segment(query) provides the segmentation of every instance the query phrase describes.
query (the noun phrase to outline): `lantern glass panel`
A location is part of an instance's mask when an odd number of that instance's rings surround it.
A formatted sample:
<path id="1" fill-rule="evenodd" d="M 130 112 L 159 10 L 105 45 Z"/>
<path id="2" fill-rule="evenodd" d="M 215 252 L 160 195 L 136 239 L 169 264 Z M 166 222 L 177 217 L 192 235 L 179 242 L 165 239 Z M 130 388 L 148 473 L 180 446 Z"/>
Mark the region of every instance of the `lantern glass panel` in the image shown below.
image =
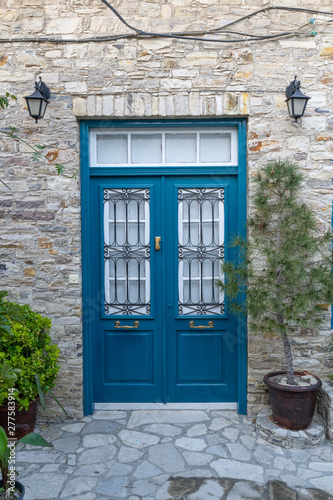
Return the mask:
<path id="1" fill-rule="evenodd" d="M 295 98 L 293 99 L 294 103 L 294 115 L 297 116 L 302 116 L 306 105 L 307 100 L 305 99 L 299 98 Z"/>
<path id="2" fill-rule="evenodd" d="M 33 117 L 39 117 L 40 109 L 40 99 L 35 99 L 27 99 L 28 107 L 29 107 L 30 115 Z"/>
<path id="3" fill-rule="evenodd" d="M 43 118 L 45 113 L 48 102 L 47 101 L 43 99 L 41 102 L 41 109 L 40 118 Z"/>
<path id="4" fill-rule="evenodd" d="M 289 114 L 292 118 L 293 116 L 292 101 L 292 100 L 290 97 L 287 101 L 288 108 Z"/>

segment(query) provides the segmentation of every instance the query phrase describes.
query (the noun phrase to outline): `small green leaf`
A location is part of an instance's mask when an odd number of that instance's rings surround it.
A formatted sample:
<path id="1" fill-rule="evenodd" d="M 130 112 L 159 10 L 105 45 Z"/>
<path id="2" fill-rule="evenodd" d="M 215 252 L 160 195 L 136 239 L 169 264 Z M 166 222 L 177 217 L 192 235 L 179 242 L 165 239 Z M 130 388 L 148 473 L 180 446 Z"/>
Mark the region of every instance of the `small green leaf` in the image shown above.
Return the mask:
<path id="1" fill-rule="evenodd" d="M 53 445 L 45 440 L 40 434 L 33 432 L 29 434 L 16 441 L 16 445 L 20 443 L 23 443 L 35 446 L 43 446 L 52 447 Z"/>
<path id="2" fill-rule="evenodd" d="M 56 169 L 58 174 L 59 175 L 63 174 L 65 168 L 62 164 L 56 163 L 55 166 Z"/>
<path id="3" fill-rule="evenodd" d="M 63 411 L 69 420 L 70 419 L 72 418 L 65 409 L 54 395 L 50 389 L 49 392 L 49 393 L 51 396 L 53 398 Z"/>
<path id="4" fill-rule="evenodd" d="M 6 449 L 7 449 L 8 443 L 8 439 L 6 434 L 3 428 L 0 425 L 0 455 L 3 455 Z"/>
<path id="5" fill-rule="evenodd" d="M 43 410 L 47 409 L 46 408 L 44 396 L 42 390 L 40 379 L 37 373 L 36 372 L 35 376 L 38 393 Z"/>

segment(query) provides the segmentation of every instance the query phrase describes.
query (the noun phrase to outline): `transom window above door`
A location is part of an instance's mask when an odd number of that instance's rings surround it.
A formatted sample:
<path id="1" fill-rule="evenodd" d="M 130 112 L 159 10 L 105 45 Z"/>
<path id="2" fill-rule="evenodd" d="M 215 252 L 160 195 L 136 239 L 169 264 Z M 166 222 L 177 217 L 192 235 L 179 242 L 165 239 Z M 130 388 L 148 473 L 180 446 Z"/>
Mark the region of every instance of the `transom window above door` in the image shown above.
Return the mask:
<path id="1" fill-rule="evenodd" d="M 174 166 L 179 165 L 188 166 L 223 165 L 234 166 L 238 164 L 237 128 L 214 128 L 197 129 L 183 128 L 177 129 L 173 128 L 162 130 L 157 128 L 140 131 L 140 129 L 91 129 L 90 134 L 90 167 L 98 167 L 141 166 Z"/>

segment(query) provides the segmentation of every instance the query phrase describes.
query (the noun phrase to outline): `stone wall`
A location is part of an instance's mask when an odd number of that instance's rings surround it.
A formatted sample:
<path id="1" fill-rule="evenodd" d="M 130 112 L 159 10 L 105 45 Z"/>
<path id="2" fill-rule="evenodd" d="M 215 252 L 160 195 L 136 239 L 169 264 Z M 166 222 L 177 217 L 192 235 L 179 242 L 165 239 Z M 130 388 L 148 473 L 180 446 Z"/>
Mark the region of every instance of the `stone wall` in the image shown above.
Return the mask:
<path id="1" fill-rule="evenodd" d="M 83 118 L 226 117 L 248 117 L 248 145 L 249 211 L 251 211 L 251 179 L 259 167 L 269 159 L 288 156 L 299 163 L 306 177 L 305 197 L 317 212 L 319 226 L 324 230 L 331 224 L 332 198 L 333 121 L 332 113 L 333 59 L 333 24 L 328 16 L 280 10 L 265 11 L 234 25 L 232 29 L 251 34 L 275 34 L 287 31 L 299 30 L 290 36 L 269 40 L 222 43 L 135 37 L 100 0 L 22 0 L 3 0 L 0 9 L 0 93 L 8 91 L 18 96 L 18 101 L 0 113 L 0 127 L 17 126 L 22 136 L 36 144 L 46 144 L 49 157 L 69 167 L 79 168 L 79 120 Z M 0 187 L 1 226 L 0 255 L 1 288 L 9 289 L 12 299 L 32 304 L 35 310 L 53 319 L 52 335 L 61 348 L 61 368 L 56 393 L 64 405 L 74 414 L 80 414 L 82 407 L 81 285 L 69 285 L 69 274 L 81 274 L 80 235 L 80 181 L 57 176 L 53 167 L 45 162 L 34 163 L 26 145 L 7 139 L 0 142 L 1 176 L 10 188 Z M 142 29 L 161 32 L 212 29 L 271 5 L 268 0 L 124 0 L 112 2 L 129 23 Z M 258 411 L 268 400 L 261 380 L 266 371 L 280 368 L 281 353 L 275 340 L 249 335 L 249 410 Z M 296 364 L 323 377 L 333 370 L 333 360 L 328 347 L 330 336 L 330 310 L 326 310 L 326 326 L 319 333 L 297 335 L 293 342 Z M 23 96 L 31 93 L 33 82 L 40 74 L 51 89 L 52 97 L 45 118 L 36 124 L 28 117 Z M 311 96 L 304 119 L 296 123 L 288 117 L 284 92 L 296 73 L 301 80 L 303 92 Z M 331 0 L 299 0 L 292 2 L 277 0 L 274 5 L 319 9 L 333 13 Z M 130 33 L 129 37 L 111 41 L 75 43 L 69 40 Z M 45 42 L 28 41 L 35 37 L 49 37 Z M 58 410 L 49 404 L 49 414 L 56 414 Z M 308 23 L 315 16 L 316 24 Z"/>
<path id="2" fill-rule="evenodd" d="M 333 383 L 329 381 L 324 381 L 322 387 L 319 392 L 317 398 L 318 398 L 317 405 L 318 412 L 320 413 L 326 423 L 326 433 L 328 439 L 333 440 Z"/>

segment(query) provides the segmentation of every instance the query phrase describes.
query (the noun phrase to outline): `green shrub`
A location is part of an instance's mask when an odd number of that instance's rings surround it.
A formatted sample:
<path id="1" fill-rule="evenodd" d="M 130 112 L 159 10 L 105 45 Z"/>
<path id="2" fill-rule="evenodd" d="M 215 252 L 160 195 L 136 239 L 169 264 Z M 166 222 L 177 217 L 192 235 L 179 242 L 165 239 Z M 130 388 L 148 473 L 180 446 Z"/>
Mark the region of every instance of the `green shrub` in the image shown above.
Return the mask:
<path id="1" fill-rule="evenodd" d="M 40 380 L 42 390 L 45 395 L 55 384 L 54 383 L 59 367 L 57 364 L 57 359 L 60 351 L 55 344 L 51 343 L 51 339 L 47 333 L 50 329 L 51 325 L 51 320 L 36 313 L 31 310 L 30 306 L 29 305 L 19 306 L 25 321 L 23 324 L 10 320 L 9 322 L 11 333 L 5 332 L 2 336 L 0 354 L 0 364 L 4 361 L 11 367 L 21 369 L 21 371 L 17 376 L 17 380 L 15 384 L 17 405 L 19 409 L 28 408 L 30 402 L 37 398 L 38 392 L 35 375 L 37 374 Z M 4 405 L 7 399 L 7 388 L 0 388 L 0 405 Z"/>

